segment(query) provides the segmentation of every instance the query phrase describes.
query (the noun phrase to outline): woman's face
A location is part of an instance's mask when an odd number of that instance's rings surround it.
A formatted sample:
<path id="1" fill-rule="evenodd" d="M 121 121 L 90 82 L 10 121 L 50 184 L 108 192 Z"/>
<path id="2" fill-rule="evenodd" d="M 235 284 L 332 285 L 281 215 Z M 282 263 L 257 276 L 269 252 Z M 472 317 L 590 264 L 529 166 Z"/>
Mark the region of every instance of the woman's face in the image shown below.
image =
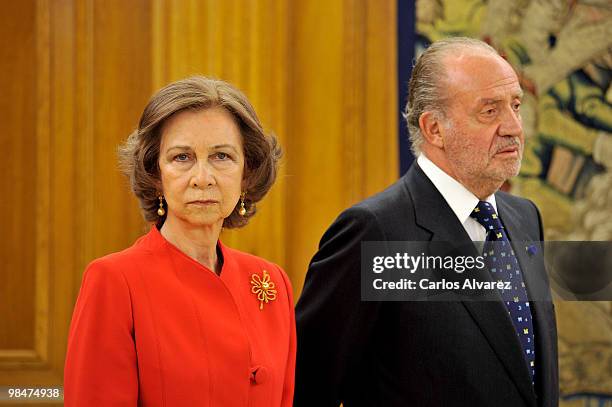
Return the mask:
<path id="1" fill-rule="evenodd" d="M 222 225 L 224 219 L 230 215 L 238 201 L 241 193 L 244 164 L 244 158 L 241 133 L 231 114 L 223 108 L 216 107 L 197 111 L 189 110 L 180 112 L 169 118 L 162 128 L 159 162 L 161 176 L 162 192 L 167 203 L 167 220 L 175 218 L 195 226 L 203 226 Z"/>

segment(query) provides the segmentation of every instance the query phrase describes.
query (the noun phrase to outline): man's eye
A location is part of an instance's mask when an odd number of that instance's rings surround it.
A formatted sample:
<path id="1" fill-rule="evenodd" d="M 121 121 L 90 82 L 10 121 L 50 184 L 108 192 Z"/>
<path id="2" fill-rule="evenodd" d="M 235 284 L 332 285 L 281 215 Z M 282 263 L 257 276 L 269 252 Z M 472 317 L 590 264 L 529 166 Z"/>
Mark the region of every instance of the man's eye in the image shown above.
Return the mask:
<path id="1" fill-rule="evenodd" d="M 521 104 L 520 103 L 516 103 L 513 105 L 513 109 L 516 111 L 519 111 L 520 109 Z"/>
<path id="2" fill-rule="evenodd" d="M 494 115 L 496 113 L 496 109 L 492 108 L 488 109 L 487 108 L 484 112 L 485 115 L 490 116 Z"/>

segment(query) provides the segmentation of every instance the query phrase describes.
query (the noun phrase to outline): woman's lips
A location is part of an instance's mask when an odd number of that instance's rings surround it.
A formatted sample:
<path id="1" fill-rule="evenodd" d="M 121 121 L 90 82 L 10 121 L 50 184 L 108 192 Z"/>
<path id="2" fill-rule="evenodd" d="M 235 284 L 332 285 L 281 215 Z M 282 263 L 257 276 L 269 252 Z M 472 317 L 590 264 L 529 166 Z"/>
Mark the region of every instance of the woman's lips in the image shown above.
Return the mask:
<path id="1" fill-rule="evenodd" d="M 219 202 L 215 200 L 198 200 L 194 201 L 188 202 L 188 204 L 204 206 L 212 205 L 220 203 Z"/>

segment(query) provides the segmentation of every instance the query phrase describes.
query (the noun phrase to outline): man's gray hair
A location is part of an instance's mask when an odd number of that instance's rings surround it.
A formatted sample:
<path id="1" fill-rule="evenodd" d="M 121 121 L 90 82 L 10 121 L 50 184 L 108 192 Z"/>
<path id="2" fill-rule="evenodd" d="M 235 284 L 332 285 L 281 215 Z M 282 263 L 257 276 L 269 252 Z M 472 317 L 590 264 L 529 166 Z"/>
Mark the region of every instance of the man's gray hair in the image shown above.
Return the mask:
<path id="1" fill-rule="evenodd" d="M 442 119 L 445 113 L 446 96 L 444 90 L 444 81 L 446 74 L 443 62 L 444 57 L 454 52 L 464 50 L 470 50 L 478 52 L 489 52 L 499 55 L 496 50 L 484 42 L 476 39 L 465 37 L 452 37 L 447 39 L 434 42 L 419 56 L 413 68 L 409 83 L 408 100 L 404 112 L 404 117 L 407 121 L 412 153 L 416 156 L 420 153 L 423 140 L 419 124 L 419 118 L 425 112 L 430 111 Z"/>

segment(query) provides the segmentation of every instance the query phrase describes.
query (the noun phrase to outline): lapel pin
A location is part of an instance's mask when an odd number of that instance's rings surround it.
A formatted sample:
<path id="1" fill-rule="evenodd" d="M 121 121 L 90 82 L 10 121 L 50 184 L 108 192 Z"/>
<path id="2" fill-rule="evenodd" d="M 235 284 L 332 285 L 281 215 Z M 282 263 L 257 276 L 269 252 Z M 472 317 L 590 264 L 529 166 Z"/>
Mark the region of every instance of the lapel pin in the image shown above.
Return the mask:
<path id="1" fill-rule="evenodd" d="M 275 289 L 275 283 L 270 280 L 270 276 L 266 270 L 264 270 L 261 278 L 257 273 L 252 274 L 251 281 L 252 288 L 251 290 L 253 294 L 256 294 L 258 300 L 260 301 L 260 305 L 259 309 L 262 310 L 265 303 L 275 300 L 277 292 Z"/>
<path id="2" fill-rule="evenodd" d="M 526 249 L 527 253 L 531 256 L 535 255 L 537 252 L 537 247 L 534 245 L 530 245 L 526 247 Z"/>

